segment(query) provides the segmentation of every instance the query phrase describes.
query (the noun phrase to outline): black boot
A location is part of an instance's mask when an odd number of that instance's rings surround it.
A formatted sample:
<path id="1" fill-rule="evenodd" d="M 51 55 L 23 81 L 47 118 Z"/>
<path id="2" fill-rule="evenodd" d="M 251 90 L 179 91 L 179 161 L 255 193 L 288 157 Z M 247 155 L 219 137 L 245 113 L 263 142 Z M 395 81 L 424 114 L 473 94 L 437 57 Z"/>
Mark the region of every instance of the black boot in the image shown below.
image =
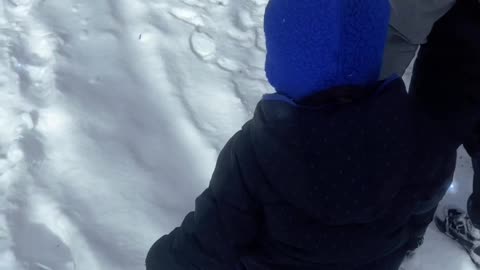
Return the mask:
<path id="1" fill-rule="evenodd" d="M 464 247 L 467 251 L 471 257 L 474 262 L 478 265 L 480 265 L 480 230 L 474 226 L 470 218 L 466 214 L 465 212 L 460 209 L 453 207 L 449 208 L 448 207 L 435 218 L 435 222 L 439 230 L 456 241 Z"/>

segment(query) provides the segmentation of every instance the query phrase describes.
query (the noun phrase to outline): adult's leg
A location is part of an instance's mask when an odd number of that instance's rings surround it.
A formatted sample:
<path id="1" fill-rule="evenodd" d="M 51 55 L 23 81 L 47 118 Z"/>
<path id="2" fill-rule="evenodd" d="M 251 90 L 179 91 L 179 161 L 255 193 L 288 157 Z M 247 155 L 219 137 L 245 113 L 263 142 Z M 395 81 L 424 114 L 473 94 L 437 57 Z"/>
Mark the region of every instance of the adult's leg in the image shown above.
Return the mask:
<path id="1" fill-rule="evenodd" d="M 424 44 L 427 40 L 427 37 L 430 33 L 435 22 L 444 15 L 454 5 L 456 0 L 391 0 L 392 12 L 389 33 L 386 46 L 381 78 L 384 79 L 394 74 L 403 76 L 407 68 L 413 59 L 420 44 Z"/>
<path id="2" fill-rule="evenodd" d="M 390 25 L 388 36 L 387 45 L 385 49 L 383 66 L 382 67 L 381 78 L 385 79 L 389 77 L 394 74 L 401 76 L 403 76 L 406 70 L 415 56 L 417 50 L 419 45 L 411 43 L 410 41 L 397 30 Z"/>
<path id="3" fill-rule="evenodd" d="M 480 164 L 479 159 L 480 147 L 480 132 L 474 130 L 475 124 L 479 125 L 478 114 L 480 107 L 480 79 L 477 74 L 480 69 L 480 6 L 477 0 L 460 0 L 449 13 L 436 23 L 427 43 L 420 50 L 413 81 L 411 87 L 412 93 L 438 121 L 444 121 L 447 126 L 444 133 L 437 136 L 452 136 L 463 140 L 472 134 L 471 139 L 466 142 L 462 141 L 472 156 L 475 170 L 474 191 L 469 200 L 468 209 L 470 218 L 461 209 L 448 208 L 436 218 L 437 227 L 456 240 L 466 248 L 475 262 L 480 263 L 480 232 L 474 227 L 480 225 Z"/>

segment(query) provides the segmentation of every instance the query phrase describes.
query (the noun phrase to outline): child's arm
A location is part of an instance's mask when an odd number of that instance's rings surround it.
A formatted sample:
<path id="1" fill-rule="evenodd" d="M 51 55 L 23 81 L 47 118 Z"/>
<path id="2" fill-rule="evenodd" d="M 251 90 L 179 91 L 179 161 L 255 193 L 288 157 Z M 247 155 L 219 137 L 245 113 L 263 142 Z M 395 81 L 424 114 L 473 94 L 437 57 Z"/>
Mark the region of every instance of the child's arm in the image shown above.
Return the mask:
<path id="1" fill-rule="evenodd" d="M 245 254 L 257 235 L 260 221 L 254 200 L 245 184 L 242 174 L 242 164 L 237 155 L 237 149 L 241 149 L 242 154 L 244 149 L 250 148 L 247 130 L 242 130 L 229 141 L 220 154 L 210 185 L 196 200 L 195 212 L 188 214 L 184 220 L 182 225 L 171 233 L 158 240 L 151 249 L 146 260 L 147 270 L 184 270 L 188 269 L 233 270 L 238 263 L 241 256 Z"/>

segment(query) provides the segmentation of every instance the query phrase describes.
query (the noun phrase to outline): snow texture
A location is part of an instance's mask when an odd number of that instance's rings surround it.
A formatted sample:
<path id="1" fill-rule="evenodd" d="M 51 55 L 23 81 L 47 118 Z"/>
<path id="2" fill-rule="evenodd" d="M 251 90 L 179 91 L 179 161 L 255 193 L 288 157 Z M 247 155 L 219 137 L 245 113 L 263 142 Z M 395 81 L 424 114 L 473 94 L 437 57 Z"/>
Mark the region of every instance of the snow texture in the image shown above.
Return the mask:
<path id="1" fill-rule="evenodd" d="M 144 270 L 144 258 L 149 247 L 162 235 L 171 231 L 193 207 L 195 198 L 207 185 L 219 151 L 228 138 L 249 118 L 262 94 L 271 92 L 263 71 L 265 52 L 262 18 L 267 0 L 19 0 L 0 0 L 0 192 L 0 270 Z M 431 227 L 425 244 L 414 258 L 405 263 L 405 270 L 469 270 L 474 268 L 467 254 L 457 245 Z M 471 163 L 462 151 L 455 184 L 445 201 L 464 206 L 471 186 Z"/>

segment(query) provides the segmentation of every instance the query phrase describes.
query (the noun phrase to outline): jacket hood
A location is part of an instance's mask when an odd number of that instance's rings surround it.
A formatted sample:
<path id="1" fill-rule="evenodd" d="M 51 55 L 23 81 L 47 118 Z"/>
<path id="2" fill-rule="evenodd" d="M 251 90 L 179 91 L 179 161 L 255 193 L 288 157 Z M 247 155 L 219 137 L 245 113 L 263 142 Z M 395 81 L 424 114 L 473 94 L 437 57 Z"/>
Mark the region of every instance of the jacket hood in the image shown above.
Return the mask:
<path id="1" fill-rule="evenodd" d="M 271 0 L 266 9 L 264 23 L 267 50 L 266 65 L 266 74 L 271 85 L 280 93 L 295 99 L 299 99 L 320 91 L 337 86 L 352 85 L 363 85 L 377 81 L 379 77 L 387 34 L 390 14 L 389 0 Z"/>

